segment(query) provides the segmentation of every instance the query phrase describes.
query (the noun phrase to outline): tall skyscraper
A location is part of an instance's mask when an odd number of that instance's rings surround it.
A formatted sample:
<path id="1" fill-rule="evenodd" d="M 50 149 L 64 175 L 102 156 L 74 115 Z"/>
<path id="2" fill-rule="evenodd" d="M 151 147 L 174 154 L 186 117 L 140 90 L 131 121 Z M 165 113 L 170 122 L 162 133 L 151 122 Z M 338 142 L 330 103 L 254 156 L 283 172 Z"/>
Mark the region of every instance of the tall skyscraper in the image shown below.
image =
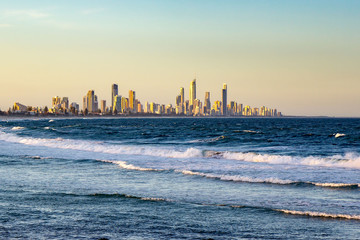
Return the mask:
<path id="1" fill-rule="evenodd" d="M 205 92 L 205 102 L 204 102 L 206 113 L 209 113 L 211 108 L 210 96 L 210 92 Z M 205 112 L 204 113 L 205 115 Z"/>
<path id="2" fill-rule="evenodd" d="M 222 110 L 221 112 L 223 116 L 224 114 L 224 117 L 227 113 L 227 84 L 225 83 L 223 84 L 222 95 Z"/>
<path id="3" fill-rule="evenodd" d="M 113 113 L 115 112 L 119 113 L 122 112 L 122 96 L 116 95 L 114 98 Z"/>
<path id="4" fill-rule="evenodd" d="M 88 100 L 87 96 L 84 96 L 83 99 L 83 109 L 84 113 L 85 111 L 88 107 Z"/>
<path id="5" fill-rule="evenodd" d="M 89 113 L 91 112 L 95 112 L 94 106 L 95 104 L 95 97 L 94 90 L 89 90 L 87 94 L 87 108 Z"/>
<path id="6" fill-rule="evenodd" d="M 180 94 L 181 100 L 180 101 L 183 106 L 184 104 L 184 89 L 182 86 L 180 89 Z"/>
<path id="7" fill-rule="evenodd" d="M 189 98 L 190 102 L 190 106 L 193 105 L 194 105 L 194 101 L 196 98 L 196 80 L 195 78 L 192 82 L 191 80 L 190 89 L 190 96 Z"/>
<path id="8" fill-rule="evenodd" d="M 129 93 L 129 104 L 130 112 L 136 112 L 135 99 L 136 101 L 135 96 L 135 91 L 130 90 Z"/>
<path id="9" fill-rule="evenodd" d="M 111 104 L 112 108 L 114 106 L 115 96 L 119 95 L 118 94 L 118 85 L 116 84 L 112 84 L 111 92 L 112 98 Z"/>

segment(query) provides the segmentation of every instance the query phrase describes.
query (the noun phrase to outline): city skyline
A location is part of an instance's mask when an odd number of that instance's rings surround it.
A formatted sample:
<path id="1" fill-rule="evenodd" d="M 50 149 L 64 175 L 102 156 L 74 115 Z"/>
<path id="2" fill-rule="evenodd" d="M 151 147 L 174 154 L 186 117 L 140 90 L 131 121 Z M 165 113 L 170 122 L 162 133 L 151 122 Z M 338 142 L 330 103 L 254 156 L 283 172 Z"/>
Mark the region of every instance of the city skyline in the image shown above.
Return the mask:
<path id="1" fill-rule="evenodd" d="M 205 92 L 210 92 L 212 99 L 222 99 L 219 83 L 227 83 L 231 88 L 225 97 L 254 106 L 268 105 L 282 110 L 286 115 L 309 116 L 360 117 L 359 105 L 360 101 L 360 69 L 356 66 L 360 59 L 360 47 L 358 26 L 360 6 L 360 1 L 278 1 L 272 2 L 260 0 L 250 1 L 219 0 L 170 2 L 162 1 L 63 1 L 59 2 L 18 0 L 0 2 L 0 42 L 2 46 L 0 80 L 0 110 L 5 111 L 16 102 L 34 106 L 49 106 L 49 99 L 54 96 L 66 96 L 81 105 L 83 95 L 90 89 L 96 89 L 96 94 L 109 105 L 113 101 L 109 95 L 109 86 L 115 82 L 119 83 L 119 89 L 134 90 L 141 103 L 147 100 L 162 103 L 173 103 L 180 90 L 173 86 L 185 86 L 185 97 L 189 95 L 189 76 L 195 76 L 200 83 L 195 96 L 204 102 Z M 128 92 L 120 92 L 127 96 Z"/>
<path id="2" fill-rule="evenodd" d="M 82 106 L 76 102 L 71 102 L 68 97 L 53 96 L 51 102 L 51 106 L 39 107 L 41 106 L 27 106 L 19 102 L 15 102 L 11 109 L 11 113 L 27 113 L 31 115 L 43 114 L 78 115 L 99 115 L 120 115 L 144 114 L 167 115 L 196 116 L 262 116 L 273 117 L 284 116 L 275 108 L 268 108 L 267 106 L 255 107 L 240 103 L 235 99 L 227 101 L 227 84 L 223 82 L 222 95 L 222 99 L 211 102 L 210 92 L 205 92 L 205 97 L 203 101 L 196 97 L 196 78 L 190 82 L 189 93 L 189 97 L 187 100 L 184 94 L 184 87 L 180 87 L 180 94 L 175 97 L 175 104 L 171 103 L 163 103 L 147 101 L 143 102 L 136 98 L 136 92 L 130 89 L 127 97 L 119 92 L 118 84 L 114 83 L 111 86 L 111 91 L 110 95 L 112 104 L 107 106 L 106 101 L 97 96 L 94 89 L 88 90 L 87 94 L 83 96 Z"/>

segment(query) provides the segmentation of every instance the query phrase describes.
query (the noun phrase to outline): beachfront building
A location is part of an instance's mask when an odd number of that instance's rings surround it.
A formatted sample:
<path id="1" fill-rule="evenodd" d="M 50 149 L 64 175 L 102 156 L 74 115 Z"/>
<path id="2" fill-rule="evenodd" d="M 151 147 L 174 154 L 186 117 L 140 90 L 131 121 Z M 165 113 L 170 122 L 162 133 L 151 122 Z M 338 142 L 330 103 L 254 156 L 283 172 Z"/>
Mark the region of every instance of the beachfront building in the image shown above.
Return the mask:
<path id="1" fill-rule="evenodd" d="M 190 89 L 189 104 L 189 110 L 190 114 L 192 114 L 194 109 L 194 102 L 196 98 L 196 79 L 192 80 L 194 81 L 191 81 L 190 85 Z"/>
<path id="2" fill-rule="evenodd" d="M 102 113 L 106 113 L 106 100 L 101 100 L 101 110 L 100 108 L 101 112 Z"/>
<path id="3" fill-rule="evenodd" d="M 223 84 L 222 95 L 222 103 L 221 114 L 224 116 L 228 115 L 227 114 L 227 84 L 225 83 Z"/>
<path id="4" fill-rule="evenodd" d="M 24 105 L 17 102 L 15 102 L 13 107 L 13 111 L 16 113 L 22 113 L 27 112 L 27 108 L 28 110 L 27 106 Z"/>
<path id="5" fill-rule="evenodd" d="M 129 92 L 129 109 L 131 113 L 136 113 L 136 106 L 135 91 L 131 90 Z"/>

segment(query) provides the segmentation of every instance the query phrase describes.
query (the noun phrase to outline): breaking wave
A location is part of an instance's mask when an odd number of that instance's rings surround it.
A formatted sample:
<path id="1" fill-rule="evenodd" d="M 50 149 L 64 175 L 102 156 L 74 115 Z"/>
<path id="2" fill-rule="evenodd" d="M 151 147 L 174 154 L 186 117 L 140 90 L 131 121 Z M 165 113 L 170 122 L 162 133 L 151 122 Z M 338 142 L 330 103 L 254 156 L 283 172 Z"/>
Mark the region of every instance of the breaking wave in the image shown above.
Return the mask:
<path id="1" fill-rule="evenodd" d="M 337 134 L 333 134 L 335 138 L 337 138 L 346 136 L 346 134 L 340 133 L 335 133 Z"/>
<path id="2" fill-rule="evenodd" d="M 277 178 L 257 178 L 245 176 L 220 175 L 213 174 L 209 173 L 204 173 L 187 170 L 175 170 L 175 172 L 179 172 L 185 175 L 194 175 L 203 177 L 216 179 L 226 181 L 240 182 L 253 183 L 265 183 L 269 184 L 290 185 L 296 185 L 313 186 L 329 188 L 360 188 L 360 184 L 356 183 L 326 183 L 308 182 L 296 181 L 279 179 Z"/>
<path id="3" fill-rule="evenodd" d="M 159 157 L 172 158 L 214 158 L 232 160 L 237 160 L 247 162 L 255 162 L 272 164 L 295 165 L 302 165 L 315 166 L 330 167 L 351 168 L 360 169 L 360 155 L 357 153 L 349 153 L 342 155 L 335 155 L 327 157 L 311 156 L 304 157 L 298 156 L 281 155 L 261 154 L 250 152 L 231 152 L 227 151 L 223 152 L 203 150 L 195 148 L 189 148 L 182 150 L 173 149 L 163 147 L 120 145 L 87 140 L 76 140 L 59 138 L 53 139 L 26 137 L 21 137 L 11 133 L 7 133 L 0 131 L 0 140 L 8 142 L 19 143 L 27 145 L 42 146 L 53 148 L 78 150 L 83 151 L 112 154 L 143 155 Z"/>
<path id="4" fill-rule="evenodd" d="M 288 214 L 294 215 L 298 215 L 314 217 L 328 218 L 339 219 L 359 220 L 360 220 L 360 215 L 356 215 L 340 214 L 335 214 L 319 212 L 307 211 L 299 211 L 291 210 L 277 209 L 273 209 L 276 211 L 282 212 Z"/>
<path id="5" fill-rule="evenodd" d="M 219 175 L 207 173 L 196 172 L 188 170 L 176 170 L 176 172 L 180 172 L 185 175 L 195 175 L 208 178 L 212 178 L 221 180 L 226 181 L 242 182 L 255 183 L 264 183 L 281 184 L 286 185 L 284 184 L 289 184 L 294 183 L 293 181 L 289 180 L 283 180 L 275 178 L 267 178 L 265 179 L 248 177 L 244 176 L 239 176 L 223 175 Z"/>
<path id="6" fill-rule="evenodd" d="M 249 162 L 257 162 L 273 164 L 279 164 L 302 165 L 317 166 L 332 167 L 336 167 L 355 168 L 360 169 L 360 156 L 356 153 L 348 153 L 344 155 L 336 155 L 323 158 L 324 157 L 311 156 L 305 157 L 295 156 L 281 155 L 259 154 L 248 152 L 250 153 L 232 152 L 208 152 L 206 155 L 210 157 L 220 158 L 219 157 L 231 160 L 237 160 Z"/>
<path id="7" fill-rule="evenodd" d="M 135 166 L 131 164 L 129 164 L 124 161 L 113 161 L 105 160 L 101 160 L 99 161 L 105 162 L 112 163 L 117 165 L 124 169 L 132 170 L 143 171 L 164 171 L 159 169 L 146 168 Z"/>
<path id="8" fill-rule="evenodd" d="M 24 137 L 20 137 L 16 135 L 3 132 L 0 131 L 0 140 L 8 142 L 26 144 L 24 145 L 41 146 L 49 147 L 51 148 L 68 149 L 84 151 L 113 154 L 145 155 L 172 158 L 183 158 L 202 157 L 202 151 L 198 149 L 193 148 L 189 148 L 183 151 L 171 149 L 151 147 L 129 146 L 109 144 L 104 144 L 100 142 L 93 141 L 79 140 L 66 139 L 60 138 L 52 139 L 40 138 Z"/>
<path id="9" fill-rule="evenodd" d="M 11 130 L 15 130 L 13 131 L 20 130 L 25 129 L 25 128 L 20 126 L 16 126 L 16 127 L 11 128 Z"/>
<path id="10" fill-rule="evenodd" d="M 188 170 L 180 170 L 162 169 L 146 168 L 133 165 L 123 161 L 100 160 L 98 161 L 104 162 L 111 163 L 115 164 L 124 169 L 130 170 L 141 171 L 152 171 L 156 172 L 165 171 L 171 171 L 185 175 L 192 175 L 197 176 L 224 181 L 240 182 L 251 183 L 259 183 L 272 184 L 285 185 L 308 186 L 312 186 L 328 188 L 336 188 L 340 189 L 343 188 L 347 188 L 355 189 L 360 188 L 360 184 L 356 183 L 328 183 L 306 182 L 289 180 L 285 180 L 276 178 L 257 178 L 245 176 L 233 175 L 222 175 L 209 173 L 205 173 Z"/>

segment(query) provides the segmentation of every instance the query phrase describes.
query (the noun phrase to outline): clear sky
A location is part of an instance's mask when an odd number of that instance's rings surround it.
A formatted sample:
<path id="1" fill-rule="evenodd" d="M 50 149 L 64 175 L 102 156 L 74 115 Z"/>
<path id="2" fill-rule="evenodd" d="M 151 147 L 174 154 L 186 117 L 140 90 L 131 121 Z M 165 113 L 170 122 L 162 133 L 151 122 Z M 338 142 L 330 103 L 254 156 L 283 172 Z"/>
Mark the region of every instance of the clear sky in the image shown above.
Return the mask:
<path id="1" fill-rule="evenodd" d="M 304 0 L 282 1 L 200 0 L 94 1 L 88 0 L 36 1 L 0 0 L 0 108 L 5 111 L 16 101 L 26 105 L 39 106 L 51 106 L 51 98 L 57 95 L 82 104 L 82 98 L 89 89 L 94 89 L 100 100 L 104 99 L 110 103 L 111 83 L 118 83 L 120 95 L 127 96 L 130 89 L 136 90 L 136 96 L 141 102 L 152 101 L 165 104 L 174 103 L 180 87 L 185 87 L 185 98 L 188 99 L 190 81 L 197 75 L 197 97 L 204 101 L 204 91 L 211 91 L 211 101 L 220 100 L 222 84 L 228 83 L 228 99 L 254 107 L 266 106 L 278 109 L 287 115 L 360 116 L 360 1 Z"/>

